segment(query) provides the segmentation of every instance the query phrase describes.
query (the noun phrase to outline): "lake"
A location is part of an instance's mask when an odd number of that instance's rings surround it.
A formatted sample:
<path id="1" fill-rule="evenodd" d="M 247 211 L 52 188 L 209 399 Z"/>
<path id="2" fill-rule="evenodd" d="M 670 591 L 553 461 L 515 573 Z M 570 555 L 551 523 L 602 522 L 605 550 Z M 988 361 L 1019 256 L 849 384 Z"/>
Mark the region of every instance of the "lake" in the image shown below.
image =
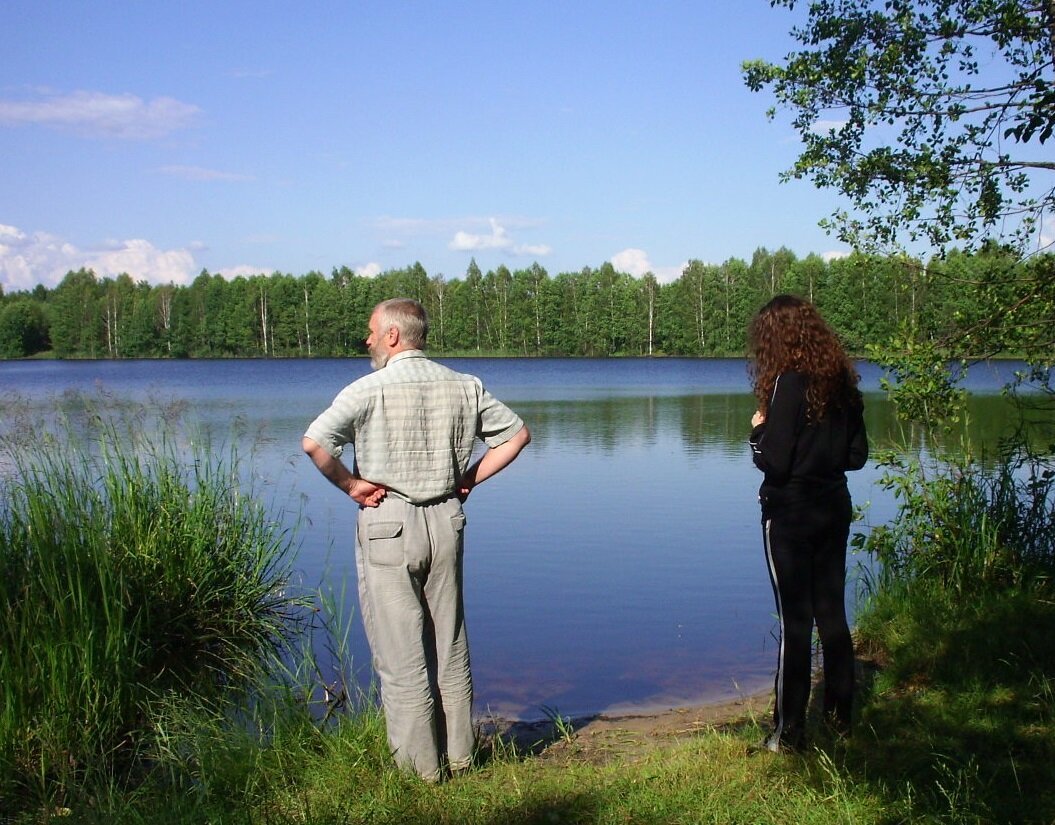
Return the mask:
<path id="1" fill-rule="evenodd" d="M 746 440 L 754 407 L 743 359 L 438 359 L 460 371 L 473 373 L 527 421 L 534 440 L 514 465 L 475 491 L 467 504 L 466 602 L 478 714 L 538 720 L 548 707 L 566 715 L 647 710 L 728 699 L 770 688 L 776 656 L 776 621 L 762 548 L 756 492 L 761 476 L 752 465 Z M 254 484 L 283 522 L 297 526 L 296 574 L 302 587 L 355 591 L 354 540 L 355 508 L 316 472 L 298 446 L 304 429 L 343 386 L 370 370 L 367 359 L 306 360 L 128 361 L 0 361 L 0 409 L 30 409 L 30 421 L 43 422 L 56 401 L 80 392 L 114 401 L 184 406 L 186 415 L 250 458 Z M 1009 423 L 998 390 L 1022 364 L 1002 363 L 973 367 L 966 386 L 972 391 L 972 421 L 991 440 Z M 897 432 L 874 365 L 860 364 L 872 447 L 892 444 Z M 862 531 L 891 518 L 895 505 L 877 483 L 880 473 L 873 462 L 849 478 L 855 504 L 868 505 Z M 370 683 L 369 658 L 361 627 L 353 618 L 352 650 L 359 680 Z"/>

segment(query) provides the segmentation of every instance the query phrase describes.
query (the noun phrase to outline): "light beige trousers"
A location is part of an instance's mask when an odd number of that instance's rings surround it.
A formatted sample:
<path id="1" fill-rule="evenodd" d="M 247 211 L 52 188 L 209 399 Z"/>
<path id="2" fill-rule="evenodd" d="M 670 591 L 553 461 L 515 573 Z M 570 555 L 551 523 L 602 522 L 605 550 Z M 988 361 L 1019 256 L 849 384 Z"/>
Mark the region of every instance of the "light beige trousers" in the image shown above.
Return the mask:
<path id="1" fill-rule="evenodd" d="M 398 765 L 415 772 L 429 782 L 441 778 L 444 760 L 454 772 L 469 767 L 476 739 L 471 719 L 472 685 L 463 603 L 463 549 L 465 518 L 460 501 L 455 497 L 433 504 L 415 506 L 391 494 L 376 508 L 360 508 L 357 524 L 356 558 L 361 610 L 380 687 L 390 748 Z"/>

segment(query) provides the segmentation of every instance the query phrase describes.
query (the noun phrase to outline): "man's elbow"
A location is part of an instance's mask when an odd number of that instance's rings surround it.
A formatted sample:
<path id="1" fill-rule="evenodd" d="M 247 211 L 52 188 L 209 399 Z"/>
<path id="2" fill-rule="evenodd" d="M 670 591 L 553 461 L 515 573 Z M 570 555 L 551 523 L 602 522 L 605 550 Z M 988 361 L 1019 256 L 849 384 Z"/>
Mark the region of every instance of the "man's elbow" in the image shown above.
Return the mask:
<path id="1" fill-rule="evenodd" d="M 528 427 L 525 425 L 511 437 L 507 443 L 512 450 L 512 454 L 514 458 L 530 443 L 531 435 Z"/>

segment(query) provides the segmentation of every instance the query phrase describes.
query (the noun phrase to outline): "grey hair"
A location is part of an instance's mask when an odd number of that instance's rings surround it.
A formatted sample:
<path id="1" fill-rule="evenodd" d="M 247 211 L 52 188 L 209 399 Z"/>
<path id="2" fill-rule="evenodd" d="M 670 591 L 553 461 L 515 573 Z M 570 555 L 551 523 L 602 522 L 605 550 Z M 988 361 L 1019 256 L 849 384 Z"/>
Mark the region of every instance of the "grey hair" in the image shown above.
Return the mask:
<path id="1" fill-rule="evenodd" d="M 394 326 L 399 330 L 401 340 L 411 347 L 417 349 L 423 349 L 426 345 L 428 330 L 428 319 L 426 311 L 420 302 L 407 298 L 395 298 L 379 303 L 375 308 L 379 318 L 379 329 L 383 332 Z"/>

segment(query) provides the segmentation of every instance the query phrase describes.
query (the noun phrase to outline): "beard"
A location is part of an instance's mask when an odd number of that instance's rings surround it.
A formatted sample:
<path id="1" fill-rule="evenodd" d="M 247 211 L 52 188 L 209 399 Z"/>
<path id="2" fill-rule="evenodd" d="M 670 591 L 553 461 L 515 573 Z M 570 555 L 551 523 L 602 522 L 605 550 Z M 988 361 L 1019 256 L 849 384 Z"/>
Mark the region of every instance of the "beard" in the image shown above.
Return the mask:
<path id="1" fill-rule="evenodd" d="M 374 370 L 379 370 L 386 366 L 390 356 L 390 353 L 382 350 L 378 347 L 367 348 L 371 359 L 371 364 Z"/>

